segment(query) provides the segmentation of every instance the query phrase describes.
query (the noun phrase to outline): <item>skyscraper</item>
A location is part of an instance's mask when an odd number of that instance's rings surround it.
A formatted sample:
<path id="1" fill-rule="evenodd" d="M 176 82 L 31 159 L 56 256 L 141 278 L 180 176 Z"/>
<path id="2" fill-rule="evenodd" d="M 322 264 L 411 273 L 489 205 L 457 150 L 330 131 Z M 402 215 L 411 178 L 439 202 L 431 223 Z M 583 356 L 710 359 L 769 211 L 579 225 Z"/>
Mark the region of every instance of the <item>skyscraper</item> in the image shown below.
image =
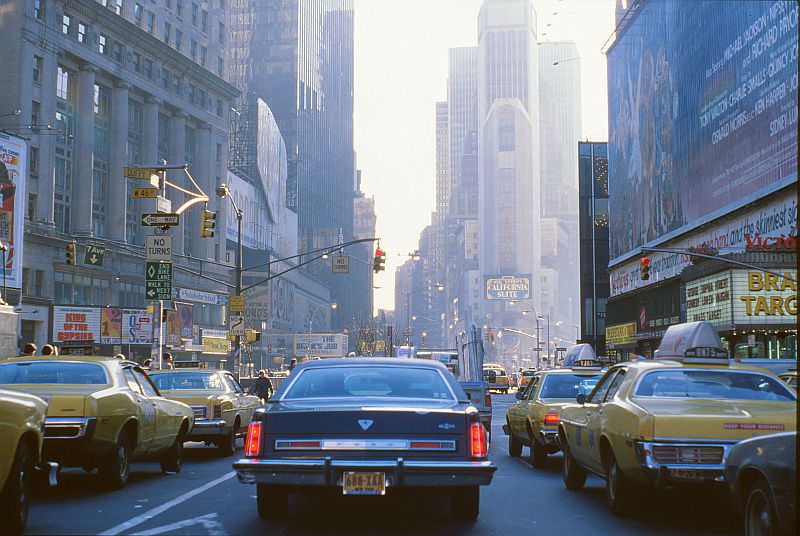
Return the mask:
<path id="1" fill-rule="evenodd" d="M 479 15 L 478 49 L 479 173 L 480 271 L 487 284 L 483 312 L 502 323 L 513 324 L 523 316 L 516 311 L 538 307 L 540 195 L 538 56 L 536 33 L 536 16 L 530 0 L 485 0 Z M 511 277 L 515 291 L 489 291 L 490 280 L 497 281 L 503 277 Z"/>
<path id="2" fill-rule="evenodd" d="M 302 252 L 353 239 L 354 152 L 353 147 L 353 12 L 351 0 L 288 0 L 283 2 L 232 2 L 229 24 L 231 35 L 229 70 L 231 82 L 248 95 L 254 94 L 264 100 L 273 112 L 286 143 L 288 159 L 287 205 L 298 214 L 298 249 Z M 346 275 L 331 276 L 330 267 L 323 263 L 312 263 L 308 269 L 329 285 L 338 304 L 334 326 L 341 327 L 351 312 L 347 306 L 347 294 L 366 285 Z"/>

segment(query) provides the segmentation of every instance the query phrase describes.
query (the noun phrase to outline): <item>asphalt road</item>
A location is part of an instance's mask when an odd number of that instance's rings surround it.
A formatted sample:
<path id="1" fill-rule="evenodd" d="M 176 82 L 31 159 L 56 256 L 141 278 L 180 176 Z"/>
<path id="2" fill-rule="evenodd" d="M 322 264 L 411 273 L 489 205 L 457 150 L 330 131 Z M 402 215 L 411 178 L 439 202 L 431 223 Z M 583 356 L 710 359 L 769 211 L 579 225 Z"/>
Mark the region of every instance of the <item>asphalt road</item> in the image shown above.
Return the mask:
<path id="1" fill-rule="evenodd" d="M 231 468 L 233 458 L 219 458 L 214 451 L 199 444 L 187 446 L 183 470 L 179 475 L 162 475 L 156 463 L 133 464 L 129 485 L 121 491 L 107 493 L 99 486 L 97 475 L 73 469 L 62 471 L 59 487 L 38 491 L 34 496 L 27 534 L 138 534 L 145 535 L 334 534 L 469 534 L 626 535 L 693 535 L 740 534 L 740 524 L 737 516 L 728 506 L 724 495 L 703 490 L 668 494 L 655 493 L 648 497 L 642 510 L 630 518 L 616 518 L 605 507 L 602 480 L 590 477 L 583 492 L 570 492 L 564 488 L 560 474 L 561 456 L 555 455 L 544 470 L 533 469 L 525 459 L 511 459 L 507 453 L 507 440 L 502 431 L 506 407 L 515 400 L 513 395 L 495 395 L 491 457 L 498 466 L 492 485 L 481 490 L 481 515 L 475 524 L 460 524 L 447 521 L 448 501 L 440 497 L 421 495 L 409 497 L 380 498 L 308 497 L 294 495 L 290 503 L 290 519 L 283 523 L 266 522 L 258 518 L 255 501 L 255 487 L 238 483 Z"/>

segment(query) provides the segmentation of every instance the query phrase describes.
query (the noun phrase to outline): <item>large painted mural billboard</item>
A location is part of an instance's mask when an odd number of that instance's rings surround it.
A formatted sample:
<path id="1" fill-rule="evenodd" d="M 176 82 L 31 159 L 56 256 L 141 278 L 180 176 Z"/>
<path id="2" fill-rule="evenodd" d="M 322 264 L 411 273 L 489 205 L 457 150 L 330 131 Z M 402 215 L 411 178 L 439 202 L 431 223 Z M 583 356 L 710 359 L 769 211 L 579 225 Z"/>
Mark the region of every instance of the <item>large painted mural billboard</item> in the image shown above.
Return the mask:
<path id="1" fill-rule="evenodd" d="M 665 0 L 644 0 L 639 11 L 608 52 L 609 116 L 609 186 L 611 221 L 611 258 L 618 258 L 648 242 L 668 234 L 686 231 L 797 181 L 798 5 L 792 1 L 741 0 L 737 2 Z M 770 222 L 765 220 L 761 234 L 770 233 Z"/>

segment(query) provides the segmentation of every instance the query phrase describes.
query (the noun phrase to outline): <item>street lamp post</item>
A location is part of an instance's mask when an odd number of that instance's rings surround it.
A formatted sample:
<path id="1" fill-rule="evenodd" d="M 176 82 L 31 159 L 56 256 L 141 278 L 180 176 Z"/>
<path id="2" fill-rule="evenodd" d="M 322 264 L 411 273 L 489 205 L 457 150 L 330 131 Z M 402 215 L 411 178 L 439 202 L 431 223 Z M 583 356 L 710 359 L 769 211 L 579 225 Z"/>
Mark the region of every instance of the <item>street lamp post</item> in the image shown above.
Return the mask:
<path id="1" fill-rule="evenodd" d="M 547 355 L 549 360 L 550 352 L 551 348 L 550 347 L 550 315 L 542 313 L 542 314 L 537 315 L 537 320 L 540 318 L 546 318 L 547 320 L 546 328 L 547 346 Z M 537 324 L 538 326 L 538 321 Z"/>
<path id="2" fill-rule="evenodd" d="M 407 344 L 410 345 L 411 343 L 411 323 L 410 300 L 411 295 L 415 294 L 424 290 L 428 289 L 430 287 L 421 287 L 421 288 L 408 292 L 397 290 L 406 297 L 406 332 L 407 333 L 406 338 Z M 435 283 L 434 288 L 440 292 L 444 290 L 444 286 L 440 283 Z"/>
<path id="3" fill-rule="evenodd" d="M 243 227 L 243 210 L 237 206 L 231 194 L 229 189 L 225 184 L 221 184 L 216 189 L 217 196 L 221 198 L 226 197 L 230 200 L 237 217 L 237 244 L 236 267 L 235 290 L 236 295 L 240 296 L 242 292 L 243 280 L 243 245 L 242 241 Z M 236 334 L 234 342 L 234 349 L 236 372 L 237 379 L 239 378 L 241 366 L 241 336 Z"/>

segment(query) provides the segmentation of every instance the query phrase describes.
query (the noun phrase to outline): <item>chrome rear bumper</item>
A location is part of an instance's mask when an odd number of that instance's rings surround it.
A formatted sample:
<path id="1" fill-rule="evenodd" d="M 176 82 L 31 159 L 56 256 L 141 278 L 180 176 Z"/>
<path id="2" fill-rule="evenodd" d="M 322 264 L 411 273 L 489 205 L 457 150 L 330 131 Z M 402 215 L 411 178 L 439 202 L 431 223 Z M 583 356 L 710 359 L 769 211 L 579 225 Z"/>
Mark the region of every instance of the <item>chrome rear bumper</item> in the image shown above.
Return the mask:
<path id="1" fill-rule="evenodd" d="M 220 436 L 226 434 L 226 421 L 223 419 L 196 419 L 188 436 L 188 439 Z"/>
<path id="2" fill-rule="evenodd" d="M 389 459 L 334 459 L 327 457 L 323 459 L 283 459 L 243 458 L 232 464 L 241 483 L 264 483 L 296 486 L 329 487 L 342 486 L 342 473 L 350 471 L 385 472 L 387 486 L 400 487 L 429 487 L 486 485 L 490 484 L 496 468 L 490 461 L 407 460 L 403 458 Z"/>

